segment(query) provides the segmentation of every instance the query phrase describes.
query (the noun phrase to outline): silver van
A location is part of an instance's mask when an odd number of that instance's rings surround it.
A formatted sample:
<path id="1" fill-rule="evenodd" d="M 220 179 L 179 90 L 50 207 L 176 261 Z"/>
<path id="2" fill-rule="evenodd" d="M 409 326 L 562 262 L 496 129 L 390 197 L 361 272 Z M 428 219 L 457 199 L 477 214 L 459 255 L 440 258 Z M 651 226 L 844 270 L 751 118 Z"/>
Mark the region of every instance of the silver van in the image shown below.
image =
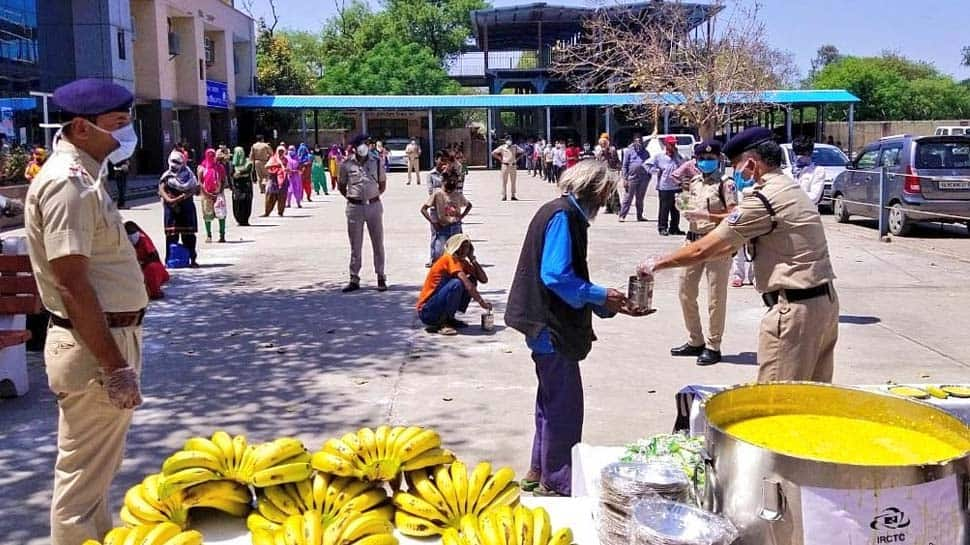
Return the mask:
<path id="1" fill-rule="evenodd" d="M 970 136 L 926 136 L 898 135 L 883 138 L 867 145 L 857 157 L 833 183 L 833 211 L 838 222 L 847 222 L 852 214 L 878 219 L 880 169 L 886 167 L 888 175 L 889 232 L 902 237 L 910 232 L 915 222 L 928 221 L 951 223 L 965 223 L 970 228 Z"/>

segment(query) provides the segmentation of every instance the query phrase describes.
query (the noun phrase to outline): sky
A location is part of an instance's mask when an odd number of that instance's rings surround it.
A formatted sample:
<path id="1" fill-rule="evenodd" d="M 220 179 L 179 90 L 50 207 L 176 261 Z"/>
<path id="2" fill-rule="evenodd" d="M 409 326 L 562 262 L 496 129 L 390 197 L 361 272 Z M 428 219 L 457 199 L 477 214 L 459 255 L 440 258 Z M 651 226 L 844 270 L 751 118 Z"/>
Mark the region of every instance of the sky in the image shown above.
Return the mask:
<path id="1" fill-rule="evenodd" d="M 811 62 L 820 44 L 834 44 L 842 53 L 862 56 L 877 55 L 884 50 L 893 50 L 909 58 L 931 62 L 941 71 L 959 80 L 970 79 L 970 67 L 961 66 L 961 48 L 970 44 L 970 0 L 808 0 L 761 0 L 761 13 L 766 26 L 769 42 L 772 46 L 792 53 L 803 77 L 807 75 Z M 281 27 L 311 31 L 318 30 L 326 19 L 335 13 L 335 0 L 276 0 L 279 8 Z M 532 3 L 532 0 L 491 0 L 495 8 Z M 269 14 L 269 0 L 253 0 L 256 15 Z M 545 0 L 551 4 L 583 6 L 596 4 L 582 0 Z M 735 1 L 749 3 L 755 0 L 728 0 L 729 4 Z M 380 4 L 371 0 L 372 6 Z"/>

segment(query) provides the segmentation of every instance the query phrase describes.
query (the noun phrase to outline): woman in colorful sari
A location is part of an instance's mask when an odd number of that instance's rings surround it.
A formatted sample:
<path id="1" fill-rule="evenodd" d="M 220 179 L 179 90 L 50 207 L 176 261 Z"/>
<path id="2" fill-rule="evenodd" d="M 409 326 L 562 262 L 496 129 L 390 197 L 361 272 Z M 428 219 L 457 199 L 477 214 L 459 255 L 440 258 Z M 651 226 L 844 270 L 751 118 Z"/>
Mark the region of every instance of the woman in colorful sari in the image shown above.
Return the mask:
<path id="1" fill-rule="evenodd" d="M 196 209 L 193 198 L 199 191 L 198 179 L 186 165 L 184 153 L 176 149 L 170 155 L 168 160 L 169 168 L 160 176 L 159 195 L 163 203 L 165 232 L 166 236 L 165 261 L 169 261 L 169 248 L 174 244 L 180 244 L 188 251 L 190 259 L 190 267 L 195 268 L 199 266 L 197 262 L 196 235 L 198 224 Z"/>
<path id="2" fill-rule="evenodd" d="M 339 145 L 334 144 L 329 148 L 328 159 L 328 167 L 331 183 L 331 189 L 336 189 L 336 184 L 338 179 L 340 163 L 343 161 L 344 155 L 343 151 Z"/>
<path id="3" fill-rule="evenodd" d="M 291 201 L 295 201 L 297 208 L 302 208 L 301 202 L 303 190 L 300 163 L 296 147 L 291 145 L 287 150 L 286 163 L 286 170 L 288 186 L 288 190 L 286 196 L 286 207 L 292 207 Z"/>
<path id="4" fill-rule="evenodd" d="M 278 212 L 279 216 L 283 216 L 287 189 L 287 177 L 286 168 L 287 160 L 285 147 L 281 145 L 276 149 L 276 153 L 268 160 L 266 167 L 267 171 L 270 175 L 266 187 L 265 213 L 261 217 L 267 217 L 272 211 L 275 205 Z"/>
<path id="5" fill-rule="evenodd" d="M 302 194 L 308 202 L 312 201 L 311 197 L 312 193 L 312 164 L 313 158 L 311 152 L 305 143 L 301 143 L 298 148 L 297 153 L 297 158 L 299 162 L 299 167 L 301 179 Z"/>
<path id="6" fill-rule="evenodd" d="M 329 195 L 326 177 L 326 170 L 324 152 L 318 147 L 314 150 L 311 171 L 311 179 L 314 192 L 319 196 L 322 189 L 324 195 Z"/>
<path id="7" fill-rule="evenodd" d="M 202 212 L 206 235 L 206 243 L 212 243 L 212 221 L 217 218 L 219 225 L 220 243 L 225 243 L 226 217 L 226 205 L 223 192 L 227 181 L 227 175 L 224 166 L 216 159 L 216 151 L 210 148 L 205 151 L 204 158 L 198 169 L 198 177 L 202 187 L 201 196 Z"/>
<path id="8" fill-rule="evenodd" d="M 253 190 L 253 178 L 254 166 L 245 153 L 242 147 L 238 146 L 233 149 L 232 162 L 232 184 L 233 214 L 238 226 L 249 226 L 249 219 L 252 212 Z"/>

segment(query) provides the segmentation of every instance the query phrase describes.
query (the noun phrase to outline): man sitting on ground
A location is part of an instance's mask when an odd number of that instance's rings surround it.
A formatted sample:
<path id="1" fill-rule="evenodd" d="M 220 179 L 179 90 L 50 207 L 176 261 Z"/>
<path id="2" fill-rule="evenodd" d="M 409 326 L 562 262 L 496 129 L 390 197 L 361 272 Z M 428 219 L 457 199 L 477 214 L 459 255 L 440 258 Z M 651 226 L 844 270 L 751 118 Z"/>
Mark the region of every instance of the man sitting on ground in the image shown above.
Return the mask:
<path id="1" fill-rule="evenodd" d="M 466 234 L 456 234 L 447 240 L 444 254 L 435 261 L 428 273 L 417 303 L 418 316 L 427 327 L 428 332 L 449 335 L 458 334 L 456 329 L 468 325 L 454 318 L 457 311 L 465 312 L 472 298 L 484 309 L 490 311 L 493 305 L 482 298 L 477 289 L 477 283 L 488 283 L 488 277 L 476 259 L 470 237 Z"/>

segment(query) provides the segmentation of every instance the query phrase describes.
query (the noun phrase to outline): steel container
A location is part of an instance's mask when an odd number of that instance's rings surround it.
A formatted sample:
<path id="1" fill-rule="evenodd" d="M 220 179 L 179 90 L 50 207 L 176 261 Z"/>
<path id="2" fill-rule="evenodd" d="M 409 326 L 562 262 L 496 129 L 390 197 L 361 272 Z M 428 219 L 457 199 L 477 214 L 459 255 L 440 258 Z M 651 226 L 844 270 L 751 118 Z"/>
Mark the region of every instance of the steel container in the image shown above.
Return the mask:
<path id="1" fill-rule="evenodd" d="M 638 275 L 630 275 L 628 285 L 628 298 L 636 304 L 640 308 L 644 310 L 652 310 L 652 303 L 654 283 L 652 279 L 646 278 L 642 278 Z"/>
<path id="2" fill-rule="evenodd" d="M 481 330 L 489 332 L 494 330 L 494 315 L 490 310 L 481 314 Z"/>
<path id="3" fill-rule="evenodd" d="M 707 508 L 730 519 L 740 530 L 739 543 L 743 545 L 803 545 L 821 542 L 805 536 L 806 529 L 818 527 L 817 521 L 806 520 L 805 513 L 819 513 L 813 509 L 803 510 L 803 501 L 815 504 L 818 489 L 835 490 L 835 494 L 869 498 L 890 497 L 891 489 L 934 483 L 948 487 L 953 482 L 953 493 L 943 495 L 952 500 L 923 511 L 897 516 L 890 511 L 886 520 L 876 518 L 862 522 L 871 528 L 871 536 L 861 543 L 876 545 L 884 543 L 919 543 L 923 545 L 961 545 L 969 542 L 967 504 L 970 493 L 970 452 L 949 460 L 929 465 L 885 466 L 857 465 L 819 461 L 782 454 L 729 435 L 723 429 L 730 424 L 750 418 L 781 414 L 818 414 L 861 418 L 911 427 L 938 437 L 965 440 L 970 436 L 968 428 L 962 421 L 931 405 L 886 394 L 824 384 L 791 382 L 739 386 L 713 395 L 703 405 L 709 424 L 706 435 L 707 482 L 703 500 Z M 927 516 L 927 511 L 954 514 L 940 524 L 948 529 L 948 543 L 918 540 L 918 536 L 906 536 L 907 528 L 915 528 L 913 517 Z M 860 529 L 870 534 L 869 527 Z M 858 522 L 854 531 L 860 531 Z"/>

